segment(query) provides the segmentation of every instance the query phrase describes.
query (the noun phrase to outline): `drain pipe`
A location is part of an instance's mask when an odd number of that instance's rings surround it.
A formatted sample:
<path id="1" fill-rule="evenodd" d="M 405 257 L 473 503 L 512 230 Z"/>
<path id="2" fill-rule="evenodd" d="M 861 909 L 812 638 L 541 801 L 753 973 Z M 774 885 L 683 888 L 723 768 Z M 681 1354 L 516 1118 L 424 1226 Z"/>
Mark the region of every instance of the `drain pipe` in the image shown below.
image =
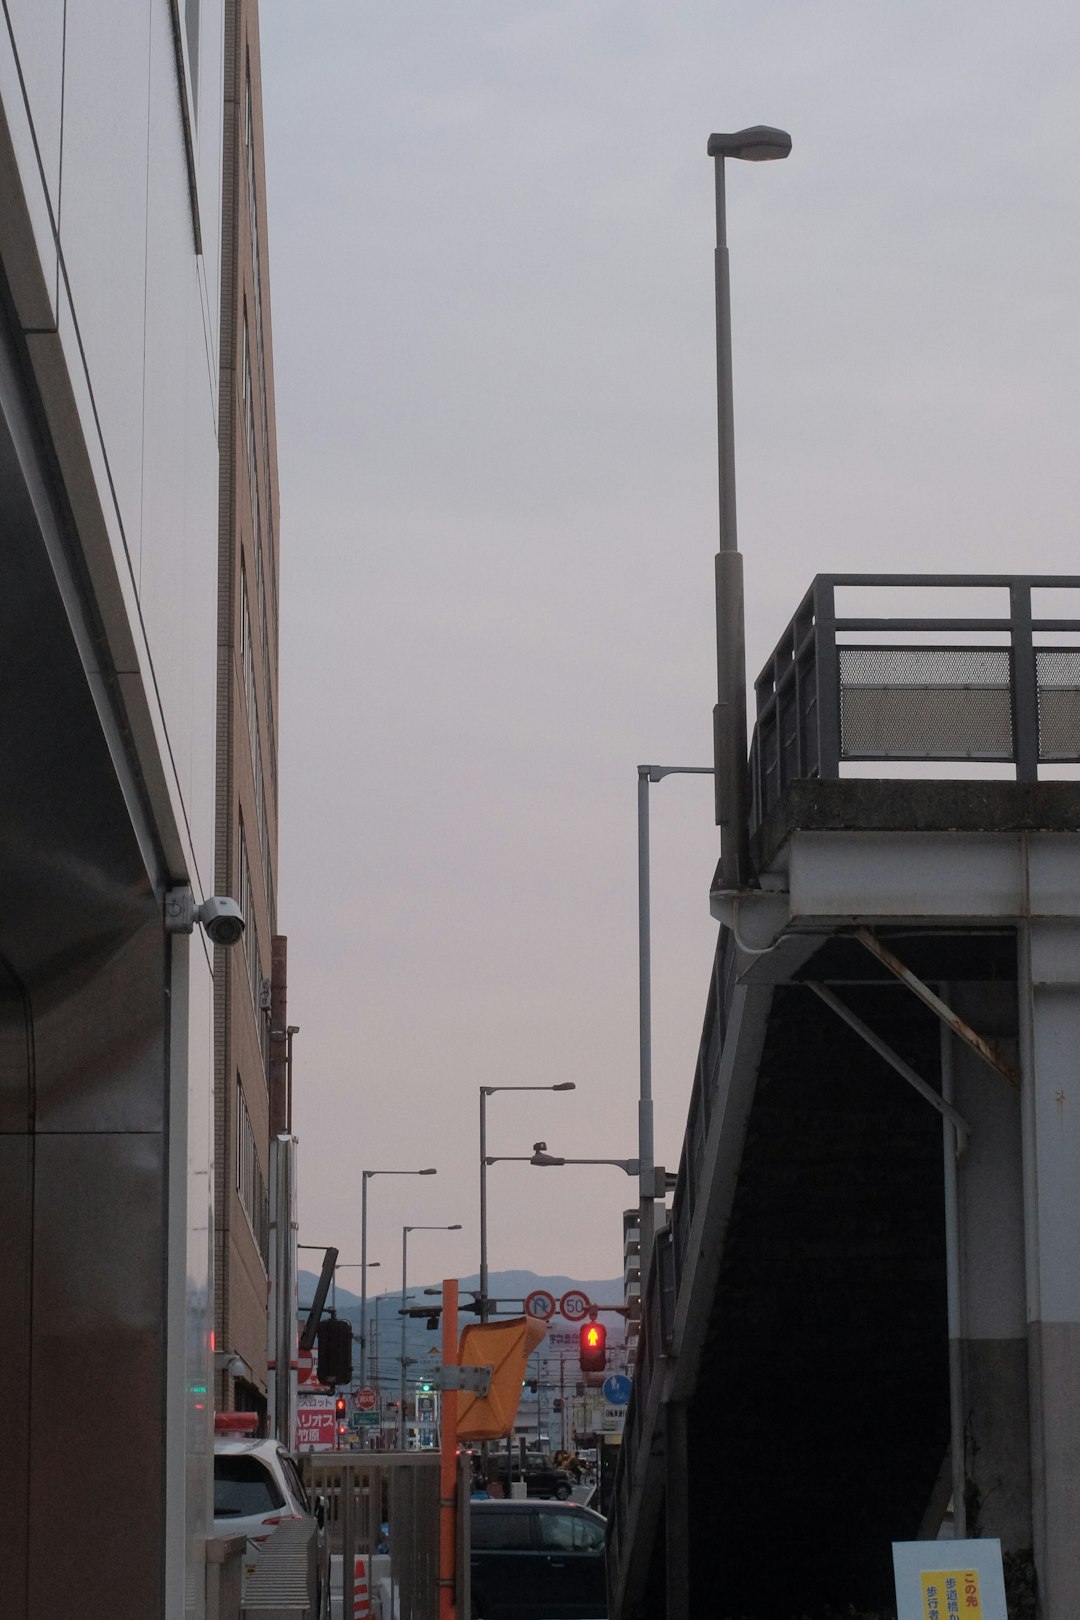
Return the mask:
<path id="1" fill-rule="evenodd" d="M 950 1451 L 952 1482 L 953 1534 L 955 1539 L 966 1539 L 966 1474 L 964 1388 L 962 1349 L 961 1266 L 958 1173 L 959 1136 L 955 1125 L 947 1116 L 943 1121 L 944 1187 L 950 1422 Z M 951 1030 L 943 1024 L 940 1035 L 942 1099 L 951 1107 L 954 1102 L 954 1074 Z M 944 1000 L 951 1000 L 948 986 L 942 986 Z"/>

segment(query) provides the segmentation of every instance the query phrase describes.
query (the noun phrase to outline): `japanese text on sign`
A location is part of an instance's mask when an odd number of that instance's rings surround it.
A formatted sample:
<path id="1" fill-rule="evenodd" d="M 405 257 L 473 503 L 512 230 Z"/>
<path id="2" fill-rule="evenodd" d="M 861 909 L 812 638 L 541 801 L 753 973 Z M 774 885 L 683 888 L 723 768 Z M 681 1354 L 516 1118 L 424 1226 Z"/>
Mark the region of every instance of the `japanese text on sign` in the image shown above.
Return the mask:
<path id="1" fill-rule="evenodd" d="M 922 1620 L 982 1620 L 983 1614 L 978 1571 L 973 1569 L 963 1570 L 921 1572 Z"/>

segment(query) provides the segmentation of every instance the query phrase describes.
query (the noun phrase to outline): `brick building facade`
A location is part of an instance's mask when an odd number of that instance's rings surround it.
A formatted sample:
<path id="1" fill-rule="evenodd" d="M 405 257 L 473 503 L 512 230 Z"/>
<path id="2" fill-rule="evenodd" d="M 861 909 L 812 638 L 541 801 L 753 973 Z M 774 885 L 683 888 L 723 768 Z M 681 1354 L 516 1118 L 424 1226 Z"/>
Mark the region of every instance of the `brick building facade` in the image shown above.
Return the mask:
<path id="1" fill-rule="evenodd" d="M 227 0 L 225 24 L 225 98 L 222 234 L 221 370 L 219 435 L 221 455 L 218 662 L 218 743 L 215 883 L 218 891 L 235 895 L 248 922 L 242 948 L 219 953 L 215 978 L 215 1399 L 219 1409 L 266 1409 L 267 1389 L 268 1174 L 270 1132 L 286 1122 L 271 1116 L 271 983 L 276 929 L 279 520 L 257 0 Z"/>

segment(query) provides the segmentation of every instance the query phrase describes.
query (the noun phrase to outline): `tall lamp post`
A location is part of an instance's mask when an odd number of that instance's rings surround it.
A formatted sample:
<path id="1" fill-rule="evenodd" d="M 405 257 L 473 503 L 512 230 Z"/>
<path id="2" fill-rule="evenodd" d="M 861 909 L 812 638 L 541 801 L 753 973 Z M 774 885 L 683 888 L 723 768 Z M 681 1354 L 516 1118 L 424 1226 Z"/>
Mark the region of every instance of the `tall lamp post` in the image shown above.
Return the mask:
<path id="1" fill-rule="evenodd" d="M 360 1358 L 360 1387 L 366 1387 L 367 1301 L 367 1219 L 368 1180 L 377 1175 L 420 1175 L 425 1176 L 438 1174 L 434 1167 L 415 1170 L 366 1170 L 362 1172 L 361 1226 L 361 1302 L 359 1336 Z"/>
<path id="2" fill-rule="evenodd" d="M 756 126 L 732 133 L 711 134 L 706 151 L 714 159 L 716 222 L 715 278 L 719 502 L 719 545 L 715 566 L 718 700 L 714 712 L 715 816 L 721 831 L 721 879 L 724 889 L 735 890 L 746 885 L 750 876 L 749 853 L 743 571 L 737 541 L 729 262 L 726 229 L 725 158 L 759 162 L 786 158 L 791 150 L 791 136 L 784 131 L 766 126 Z"/>
<path id="3" fill-rule="evenodd" d="M 448 1225 L 405 1225 L 402 1229 L 401 1341 L 400 1356 L 399 1449 L 405 1450 L 405 1433 L 406 1365 L 406 1313 L 408 1235 L 414 1231 L 461 1231 L 461 1223 Z"/>
<path id="4" fill-rule="evenodd" d="M 487 1323 L 489 1315 L 487 1239 L 487 1165 L 492 1162 L 487 1155 L 486 1099 L 497 1092 L 513 1092 L 539 1091 L 562 1092 L 576 1090 L 575 1082 L 563 1082 L 551 1085 L 508 1085 L 480 1087 L 480 1273 L 479 1281 L 480 1295 L 480 1322 Z"/>
<path id="5" fill-rule="evenodd" d="M 638 1105 L 640 1286 L 643 1299 L 655 1236 L 655 1151 L 652 1082 L 651 958 L 649 786 L 672 774 L 714 774 L 713 767 L 638 765 L 637 811 L 639 996 L 639 1101 Z"/>

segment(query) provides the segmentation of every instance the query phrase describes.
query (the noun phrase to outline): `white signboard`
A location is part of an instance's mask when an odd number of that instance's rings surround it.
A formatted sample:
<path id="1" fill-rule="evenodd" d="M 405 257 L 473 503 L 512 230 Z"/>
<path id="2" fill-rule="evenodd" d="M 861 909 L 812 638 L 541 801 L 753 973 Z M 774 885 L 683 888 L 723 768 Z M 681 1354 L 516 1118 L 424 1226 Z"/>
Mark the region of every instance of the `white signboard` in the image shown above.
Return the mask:
<path id="1" fill-rule="evenodd" d="M 893 1554 L 898 1620 L 1007 1620 L 1000 1541 L 991 1539 L 893 1543 Z"/>
<path id="2" fill-rule="evenodd" d="M 602 1419 L 602 1429 L 607 1432 L 622 1432 L 624 1428 L 626 1412 L 625 1406 L 604 1405 Z"/>
<path id="3" fill-rule="evenodd" d="M 579 1335 L 577 1330 L 571 1331 L 563 1329 L 550 1329 L 545 1341 L 545 1348 L 554 1348 L 572 1350 L 576 1351 L 579 1343 Z"/>

